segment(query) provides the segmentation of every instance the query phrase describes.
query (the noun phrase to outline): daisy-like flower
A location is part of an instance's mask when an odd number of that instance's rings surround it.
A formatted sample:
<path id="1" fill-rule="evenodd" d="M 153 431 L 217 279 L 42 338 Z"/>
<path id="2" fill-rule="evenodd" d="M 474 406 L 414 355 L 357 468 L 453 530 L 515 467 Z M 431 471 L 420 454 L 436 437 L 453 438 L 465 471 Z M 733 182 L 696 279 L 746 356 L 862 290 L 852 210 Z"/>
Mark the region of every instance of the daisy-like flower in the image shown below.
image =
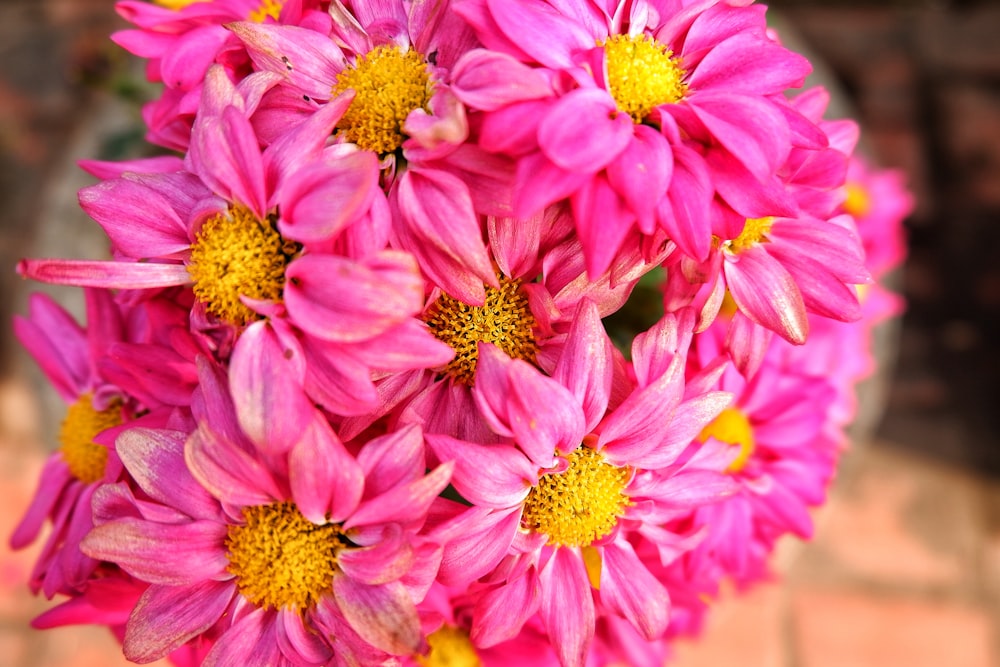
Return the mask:
<path id="1" fill-rule="evenodd" d="M 522 360 L 550 372 L 555 366 L 566 341 L 566 335 L 581 299 L 594 301 L 601 317 L 609 316 L 625 303 L 640 275 L 657 265 L 637 255 L 622 258 L 620 265 L 593 280 L 587 276 L 578 240 L 572 232 L 572 222 L 565 207 L 551 207 L 542 214 L 528 219 L 486 217 L 484 225 L 491 261 L 496 265 L 499 288 L 485 286 L 486 300 L 482 306 L 472 306 L 438 288 L 431 290 L 422 317 L 436 337 L 454 350 L 454 356 L 443 366 L 415 370 L 382 380 L 379 392 L 385 397 L 381 409 L 367 418 L 344 422 L 345 431 L 352 434 L 376 417 L 393 410 L 402 422 L 420 422 L 428 432 L 445 433 L 480 441 L 489 438 L 489 428 L 477 414 L 470 391 L 477 378 L 479 342 L 491 343 L 510 358 Z"/>
<path id="2" fill-rule="evenodd" d="M 254 120 L 262 128 L 283 126 L 307 118 L 346 90 L 353 92 L 353 101 L 334 127 L 335 140 L 356 145 L 379 159 L 384 186 L 393 209 L 392 244 L 417 256 L 422 272 L 450 295 L 474 306 L 485 303 L 484 286 L 499 288 L 482 239 L 477 214 L 509 215 L 506 162 L 466 142 L 469 131 L 464 108 L 450 91 L 448 69 L 461 49 L 472 39 L 467 27 L 441 5 L 391 0 L 387 2 L 331 2 L 333 24 L 328 32 L 285 26 L 241 22 L 228 26 L 244 43 L 257 69 L 279 75 L 285 80 L 264 98 Z"/>
<path id="3" fill-rule="evenodd" d="M 13 548 L 23 548 L 37 539 L 47 521 L 53 524 L 30 579 L 31 589 L 52 598 L 56 593 L 75 595 L 84 589 L 100 563 L 79 552 L 79 542 L 92 526 L 90 503 L 96 488 L 122 478 L 122 466 L 106 434 L 135 419 L 136 414 L 164 406 L 156 398 L 147 403 L 135 399 L 144 393 L 132 378 L 106 373 L 108 358 L 124 345 L 138 348 L 155 357 L 160 349 L 129 325 L 137 319 L 168 326 L 169 320 L 156 317 L 155 308 L 123 307 L 107 290 L 86 289 L 87 326 L 82 327 L 48 296 L 38 293 L 31 295 L 28 317 L 15 316 L 14 332 L 20 342 L 36 360 L 58 394 L 67 404 L 67 412 L 58 432 L 59 449 L 46 460 L 34 499 L 10 539 Z M 185 381 L 183 364 L 178 364 L 171 395 L 180 404 L 189 403 L 193 385 Z"/>
<path id="4" fill-rule="evenodd" d="M 525 216 L 568 196 L 592 276 L 602 273 L 629 238 L 662 229 L 691 258 L 702 261 L 710 251 L 709 203 L 717 191 L 724 198 L 747 199 L 747 186 L 762 191 L 755 199 L 776 199 L 763 192 L 790 149 L 796 118 L 779 98 L 788 87 L 798 87 L 809 70 L 808 62 L 767 37 L 763 6 L 737 6 L 721 2 L 700 2 L 684 7 L 657 1 L 594 3 L 572 6 L 547 0 L 463 0 L 453 5 L 487 48 L 470 52 L 455 66 L 453 90 L 468 107 L 482 113 L 478 144 L 487 150 L 516 158 L 515 215 Z"/>
<path id="5" fill-rule="evenodd" d="M 131 53 L 146 60 L 146 74 L 150 81 L 163 83 L 164 88 L 158 98 L 144 105 L 143 116 L 147 126 L 146 140 L 182 152 L 189 146 L 191 126 L 198 107 L 205 75 L 212 63 L 221 63 L 240 79 L 250 73 L 249 62 L 241 44 L 224 26 L 234 21 L 281 22 L 296 25 L 313 21 L 322 16 L 318 0 L 213 0 L 209 1 L 175 0 L 122 0 L 116 4 L 116 11 L 136 28 L 113 32 L 111 39 Z"/>
<path id="6" fill-rule="evenodd" d="M 470 636 L 474 645 L 488 647 L 516 637 L 527 619 L 538 611 L 562 665 L 584 665 L 597 614 L 622 616 L 647 640 L 662 635 L 669 619 L 668 592 L 639 561 L 628 539 L 630 534 L 646 535 L 658 543 L 673 541 L 659 527 L 678 512 L 725 495 L 731 482 L 720 474 L 728 451 L 721 447 L 681 460 L 691 440 L 732 398 L 725 392 L 695 392 L 686 397 L 683 379 L 684 354 L 694 320 L 690 312 L 681 321 L 669 316 L 634 345 L 638 384 L 610 409 L 613 361 L 611 344 L 600 324 L 594 304 L 581 303 L 565 350 L 552 376 L 547 378 L 522 360 L 512 360 L 488 344 L 480 344 L 480 374 L 473 393 L 480 412 L 504 442 L 484 445 L 428 433 L 427 442 L 440 460 L 455 462 L 453 486 L 473 506 L 435 531 L 448 539 L 440 579 L 444 584 L 470 587 L 476 599 Z"/>
<path id="7" fill-rule="evenodd" d="M 878 169 L 870 164 L 864 157 L 854 155 L 849 163 L 842 211 L 854 217 L 866 254 L 866 263 L 874 278 L 880 278 L 901 264 L 906 255 L 906 240 L 903 222 L 912 211 L 914 206 L 913 198 L 906 188 L 903 173 L 897 170 Z"/>
<path id="8" fill-rule="evenodd" d="M 19 266 L 23 275 L 52 282 L 113 287 L 143 288 L 191 284 L 197 301 L 194 318 L 205 327 L 224 325 L 236 331 L 265 317 L 279 322 L 274 327 L 297 337 L 310 361 L 301 382 L 313 399 L 337 414 L 357 414 L 372 409 L 376 396 L 370 375 L 372 367 L 392 371 L 445 363 L 453 353 L 413 317 L 422 309 L 424 284 L 413 258 L 399 251 L 384 251 L 377 230 L 387 211 L 378 187 L 375 157 L 363 152 L 323 149 L 330 130 L 350 100 L 347 95 L 262 152 L 245 114 L 245 100 L 219 67 L 211 69 L 185 172 L 127 173 L 81 191 L 82 206 L 106 229 L 118 262 L 29 260 Z M 348 244 L 357 257 L 345 256 L 337 244 L 346 227 L 363 220 L 367 241 Z M 237 348 L 266 340 L 258 336 L 236 341 Z"/>
<path id="9" fill-rule="evenodd" d="M 778 537 L 790 533 L 806 539 L 812 536 L 812 523 L 808 509 L 823 503 L 832 476 L 839 448 L 835 439 L 828 436 L 831 408 L 838 395 L 835 387 L 824 375 L 814 375 L 791 362 L 796 358 L 784 354 L 787 344 L 775 338 L 758 371 L 748 380 L 732 365 L 720 377 L 716 388 L 733 393 L 734 401 L 699 434 L 698 441 L 726 443 L 737 453 L 726 471 L 739 484 L 739 491 L 717 504 L 697 508 L 693 514 L 693 527 L 706 527 L 706 538 L 687 556 L 703 568 L 716 568 L 715 581 L 730 576 L 743 585 L 767 576 L 767 561 Z M 725 322 L 720 322 L 694 339 L 690 371 L 695 371 L 724 355 Z M 807 356 L 811 345 L 795 348 Z"/>
<path id="10" fill-rule="evenodd" d="M 304 421 L 306 429 L 291 443 L 281 424 L 273 424 L 260 436 L 240 429 L 233 405 L 267 399 L 244 389 L 243 378 L 227 378 L 222 369 L 203 362 L 199 397 L 194 406 L 198 427 L 193 433 L 156 429 L 128 429 L 118 437 L 116 447 L 136 486 L 108 485 L 95 496 L 96 526 L 81 545 L 87 554 L 116 564 L 137 580 L 150 583 L 129 616 L 124 639 L 125 657 L 142 663 L 160 658 L 208 632 L 215 641 L 204 664 L 327 665 L 370 664 L 421 649 L 422 639 L 416 607 L 436 574 L 441 546 L 420 534 L 429 506 L 448 483 L 451 464 L 426 472 L 421 433 L 413 427 L 366 442 L 356 457 L 350 455 L 319 411 L 289 400 L 281 404 L 284 419 Z M 286 370 L 275 365 L 274 376 Z"/>

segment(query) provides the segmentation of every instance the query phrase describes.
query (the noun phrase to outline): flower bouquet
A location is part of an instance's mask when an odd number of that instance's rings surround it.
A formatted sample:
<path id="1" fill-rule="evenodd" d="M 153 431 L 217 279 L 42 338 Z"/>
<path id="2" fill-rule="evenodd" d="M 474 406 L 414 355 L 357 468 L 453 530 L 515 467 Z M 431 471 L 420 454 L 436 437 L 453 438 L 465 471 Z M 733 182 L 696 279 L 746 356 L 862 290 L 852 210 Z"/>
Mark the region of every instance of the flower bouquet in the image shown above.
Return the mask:
<path id="1" fill-rule="evenodd" d="M 721 582 L 747 586 L 768 576 L 768 557 L 781 535 L 810 536 L 810 508 L 822 503 L 856 408 L 853 386 L 872 371 L 870 330 L 902 307 L 877 281 L 902 261 L 901 222 L 911 204 L 896 173 L 879 171 L 853 156 L 859 128 L 849 120 L 826 120 L 827 91 L 801 88 L 811 66 L 768 29 L 762 4 L 728 0 L 120 0 L 117 11 L 133 25 L 111 39 L 142 59 L 162 93 L 142 109 L 149 142 L 168 150 L 154 158 L 81 164 L 98 182 L 79 191 L 80 205 L 108 234 L 111 258 L 22 260 L 17 270 L 28 278 L 85 288 L 88 319 L 83 327 L 49 297 L 36 293 L 14 331 L 69 406 L 59 439 L 12 544 L 25 547 L 52 524 L 29 585 L 59 603 L 33 621 L 38 628 L 94 622 L 110 627 L 134 663 L 168 658 L 178 665 L 559 665 L 663 665 L 674 637 L 696 633 Z"/>

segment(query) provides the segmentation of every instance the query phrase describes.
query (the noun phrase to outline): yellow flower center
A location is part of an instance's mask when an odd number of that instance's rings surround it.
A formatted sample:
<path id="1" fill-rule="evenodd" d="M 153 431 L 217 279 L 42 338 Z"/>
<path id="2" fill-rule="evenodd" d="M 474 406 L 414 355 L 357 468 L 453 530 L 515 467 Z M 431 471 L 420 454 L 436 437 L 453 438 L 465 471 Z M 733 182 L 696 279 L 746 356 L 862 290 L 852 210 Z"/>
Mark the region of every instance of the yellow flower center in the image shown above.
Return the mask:
<path id="1" fill-rule="evenodd" d="M 92 483 L 103 479 L 108 458 L 108 447 L 95 443 L 94 439 L 100 432 L 123 423 L 121 401 L 114 401 L 106 410 L 98 411 L 93 406 L 91 393 L 84 393 L 76 402 L 69 406 L 59 432 L 60 452 L 72 475 L 81 482 Z"/>
<path id="2" fill-rule="evenodd" d="M 729 242 L 729 247 L 733 253 L 737 253 L 741 252 L 759 243 L 767 240 L 766 237 L 772 226 L 774 221 L 774 217 L 769 216 L 761 218 L 748 218 L 742 231 L 739 236 Z"/>
<path id="3" fill-rule="evenodd" d="M 454 349 L 456 354 L 442 372 L 463 384 L 473 385 L 478 358 L 478 341 L 493 343 L 510 357 L 534 363 L 537 346 L 533 331 L 536 321 L 530 309 L 527 297 L 520 288 L 521 281 L 500 277 L 500 289 L 487 287 L 484 306 L 471 306 L 443 294 L 429 309 L 424 318 L 434 335 Z"/>
<path id="4" fill-rule="evenodd" d="M 248 19 L 253 22 L 262 23 L 269 18 L 276 21 L 279 19 L 282 6 L 284 0 L 262 0 L 257 9 L 251 12 Z"/>
<path id="5" fill-rule="evenodd" d="M 871 205 L 871 200 L 869 192 L 857 183 L 848 183 L 846 186 L 846 198 L 843 206 L 845 211 L 856 219 L 863 217 L 870 211 Z"/>
<path id="6" fill-rule="evenodd" d="M 583 444 L 566 457 L 570 464 L 564 472 L 544 474 L 529 493 L 523 507 L 522 524 L 530 530 L 547 535 L 549 545 L 585 547 L 610 533 L 625 509 L 632 504 L 624 491 L 631 478 L 631 470 L 610 465 L 600 453 Z"/>
<path id="7" fill-rule="evenodd" d="M 680 58 L 675 58 L 667 46 L 645 34 L 634 36 L 614 35 L 597 45 L 604 47 L 607 73 L 607 81 L 610 92 L 620 110 L 629 114 L 636 123 L 642 123 L 657 106 L 679 102 L 687 94 L 687 86 L 683 79 L 686 73 L 682 68 Z"/>
<path id="8" fill-rule="evenodd" d="M 230 324 L 243 325 L 257 318 L 257 314 L 240 300 L 241 296 L 264 300 L 280 300 L 283 289 L 286 265 L 300 248 L 296 243 L 284 240 L 278 232 L 272 219 L 260 220 L 248 209 L 240 205 L 234 205 L 226 212 L 220 213 L 208 219 L 197 234 L 191 249 L 190 263 L 187 267 L 194 283 L 194 293 L 212 315 Z"/>
<path id="9" fill-rule="evenodd" d="M 415 656 L 416 662 L 423 667 L 481 667 L 482 663 L 477 654 L 467 632 L 453 626 L 443 625 L 440 629 L 428 635 L 427 640 L 431 650 L 426 656 L 420 655 Z"/>
<path id="10" fill-rule="evenodd" d="M 404 141 L 403 124 L 410 112 L 420 108 L 427 109 L 432 92 L 431 76 L 424 58 L 414 50 L 403 51 L 397 46 L 378 46 L 339 74 L 332 90 L 334 96 L 352 88 L 356 96 L 337 126 L 340 134 L 362 148 L 384 155 L 397 151 Z"/>
<path id="11" fill-rule="evenodd" d="M 705 442 L 711 437 L 728 444 L 739 447 L 739 453 L 725 472 L 738 473 L 744 468 L 755 448 L 752 426 L 747 417 L 739 408 L 729 407 L 724 410 L 709 424 L 702 430 L 698 437 L 699 442 Z"/>
<path id="12" fill-rule="evenodd" d="M 337 566 L 337 553 L 349 543 L 338 524 L 317 525 L 307 520 L 291 501 L 269 505 L 244 507 L 242 511 L 245 524 L 230 526 L 226 541 L 229 563 L 227 570 L 236 577 L 237 590 L 249 601 L 259 607 L 276 609 L 291 608 L 304 611 L 316 603 L 322 594 L 331 589 Z"/>
<path id="13" fill-rule="evenodd" d="M 207 0 L 153 0 L 154 4 L 156 4 L 172 10 L 179 10 L 191 4 L 198 2 L 202 2 Z"/>

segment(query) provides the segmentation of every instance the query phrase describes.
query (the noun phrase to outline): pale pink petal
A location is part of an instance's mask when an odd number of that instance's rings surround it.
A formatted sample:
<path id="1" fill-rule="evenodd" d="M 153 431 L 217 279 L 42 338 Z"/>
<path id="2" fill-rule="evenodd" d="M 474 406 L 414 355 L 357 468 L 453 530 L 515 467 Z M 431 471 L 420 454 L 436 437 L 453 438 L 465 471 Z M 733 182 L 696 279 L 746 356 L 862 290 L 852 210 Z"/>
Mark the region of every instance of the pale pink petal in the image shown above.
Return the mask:
<path id="1" fill-rule="evenodd" d="M 186 250 L 191 244 L 187 228 L 187 220 L 182 220 L 169 200 L 154 189 L 132 179 L 121 178 L 106 181 L 80 190 L 78 195 L 81 208 L 99 223 L 109 237 L 116 251 L 132 258 L 144 258 L 167 257 Z"/>
<path id="2" fill-rule="evenodd" d="M 81 550 L 96 559 L 114 562 L 134 576 L 151 583 L 178 586 L 186 585 L 209 579 L 221 579 L 229 563 L 224 548 L 228 527 L 216 521 L 201 520 L 175 525 L 159 524 L 129 517 L 121 519 L 95 527 L 81 544 Z"/>
<path id="3" fill-rule="evenodd" d="M 408 537 L 397 524 L 389 524 L 381 531 L 380 538 L 370 546 L 343 549 L 337 555 L 337 565 L 344 575 L 364 584 L 377 585 L 399 580 L 414 566 L 415 555 Z"/>
<path id="4" fill-rule="evenodd" d="M 427 443 L 441 461 L 454 461 L 455 467 L 451 482 L 459 493 L 473 505 L 501 509 L 518 505 L 526 498 L 530 489 L 537 481 L 537 468 L 515 447 L 503 445 L 481 445 L 456 439 L 444 434 L 426 434 Z"/>
<path id="5" fill-rule="evenodd" d="M 448 484 L 454 467 L 453 463 L 445 462 L 426 475 L 415 481 L 395 487 L 380 495 L 362 502 L 355 513 L 344 524 L 345 528 L 369 525 L 386 522 L 397 522 L 402 523 L 423 520 L 431 504 Z"/>
<path id="6" fill-rule="evenodd" d="M 283 665 L 276 635 L 276 615 L 274 611 L 254 608 L 230 625 L 215 641 L 200 667 L 246 667 L 250 665 Z"/>
<path id="7" fill-rule="evenodd" d="M 761 248 L 752 246 L 733 257 L 728 257 L 724 265 L 727 285 L 740 311 L 756 323 L 774 331 L 792 343 L 801 344 L 806 340 L 808 325 L 804 303 L 794 280 L 784 268 Z"/>
<path id="8" fill-rule="evenodd" d="M 214 496 L 223 502 L 238 506 L 271 504 L 283 496 L 265 464 L 256 457 L 217 436 L 212 430 L 202 425 L 188 438 L 185 448 L 185 460 L 193 476 Z"/>
<path id="9" fill-rule="evenodd" d="M 369 497 L 377 496 L 396 486 L 416 481 L 425 471 L 423 435 L 418 425 L 406 425 L 398 428 L 387 434 L 368 441 L 357 455 L 357 459 L 366 477 L 365 494 Z"/>
<path id="10" fill-rule="evenodd" d="M 138 601 L 126 626 L 122 649 L 126 657 L 134 662 L 145 663 L 162 658 L 193 638 L 206 631 L 220 619 L 235 593 L 232 581 L 203 581 L 187 586 L 150 586 Z"/>
<path id="11" fill-rule="evenodd" d="M 358 507 L 364 488 L 364 475 L 361 467 L 336 436 L 326 419 L 316 412 L 288 454 L 289 481 L 294 502 L 304 517 L 315 524 L 338 523 L 347 518 Z"/>
<path id="12" fill-rule="evenodd" d="M 56 259 L 25 259 L 18 262 L 17 271 L 21 276 L 48 283 L 68 285 L 100 287 L 115 289 L 145 289 L 190 284 L 191 279 L 186 267 L 180 264 L 168 264 Z"/>
<path id="13" fill-rule="evenodd" d="M 364 639 L 376 647 L 394 655 L 411 654 L 417 650 L 421 641 L 420 624 L 416 609 L 406 589 L 398 582 L 379 585 L 368 585 L 344 576 L 338 576 L 334 578 L 333 591 L 339 609 L 352 628 Z"/>
<path id="14" fill-rule="evenodd" d="M 572 393 L 584 413 L 584 432 L 590 432 L 603 417 L 609 403 L 613 373 L 613 347 L 601 321 L 596 305 L 585 298 L 580 304 L 573 318 L 565 346 L 552 374 L 553 379 Z"/>
<path id="15" fill-rule="evenodd" d="M 509 551 L 520 522 L 521 512 L 519 507 L 502 510 L 493 510 L 481 507 L 472 507 L 434 534 L 445 543 L 445 547 L 438 578 L 445 585 L 463 588 L 492 570 Z"/>
<path id="16" fill-rule="evenodd" d="M 548 467 L 556 450 L 566 453 L 576 448 L 584 436 L 584 414 L 579 402 L 570 391 L 552 379 L 541 374 L 537 369 L 523 361 L 514 360 L 509 367 L 511 392 L 508 407 L 511 428 L 518 445 L 537 466 Z"/>

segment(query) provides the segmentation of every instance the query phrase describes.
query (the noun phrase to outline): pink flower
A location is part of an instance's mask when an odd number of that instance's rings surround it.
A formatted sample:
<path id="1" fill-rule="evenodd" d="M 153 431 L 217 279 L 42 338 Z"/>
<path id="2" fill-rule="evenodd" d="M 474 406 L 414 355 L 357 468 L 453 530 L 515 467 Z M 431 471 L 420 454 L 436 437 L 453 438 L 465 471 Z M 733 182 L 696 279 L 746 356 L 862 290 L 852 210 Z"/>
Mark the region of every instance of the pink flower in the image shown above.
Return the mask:
<path id="1" fill-rule="evenodd" d="M 385 251 L 378 232 L 388 212 L 376 181 L 378 172 L 375 157 L 359 151 L 325 150 L 326 137 L 350 98 L 341 98 L 262 152 L 245 114 L 247 102 L 218 66 L 210 71 L 186 163 L 187 171 L 127 173 L 81 191 L 81 203 L 108 233 L 117 262 L 30 260 L 19 265 L 23 274 L 46 281 L 123 288 L 148 288 L 192 283 L 198 302 L 193 319 L 204 328 L 226 326 L 239 331 L 250 322 L 269 317 L 291 345 L 301 345 L 310 362 L 300 380 L 313 399 L 337 414 L 359 414 L 371 409 L 376 399 L 370 369 L 393 371 L 442 364 L 453 354 L 412 317 L 422 308 L 424 285 L 413 258 L 399 251 Z M 239 338 L 237 348 L 263 341 L 262 337 Z M 356 223 L 362 228 L 355 235 L 347 229 Z"/>
<path id="2" fill-rule="evenodd" d="M 680 458 L 693 437 L 731 398 L 721 392 L 684 392 L 682 369 L 693 320 L 691 312 L 681 319 L 669 317 L 634 345 L 638 384 L 611 404 L 614 361 L 594 305 L 582 302 L 566 347 L 551 377 L 543 376 L 524 361 L 509 359 L 489 345 L 480 345 L 480 374 L 473 393 L 478 409 L 502 441 L 496 444 L 480 444 L 428 433 L 427 441 L 440 461 L 455 461 L 454 488 L 473 506 L 434 532 L 448 540 L 439 580 L 448 585 L 469 586 L 476 599 L 470 636 L 474 645 L 488 647 L 514 638 L 537 610 L 562 665 L 583 665 L 599 614 L 622 616 L 647 640 L 660 636 L 667 627 L 669 602 L 666 589 L 641 565 L 627 537 L 644 534 L 669 550 L 672 541 L 659 526 L 680 512 L 727 494 L 729 481 L 718 473 L 726 463 L 706 450 L 688 459 Z M 601 591 L 596 603 L 593 588 Z"/>
<path id="3" fill-rule="evenodd" d="M 906 237 L 903 222 L 913 209 L 914 203 L 911 193 L 906 189 L 902 171 L 877 169 L 860 156 L 854 156 L 849 165 L 845 189 L 846 193 L 842 210 L 854 218 L 865 249 L 867 266 L 875 278 L 879 278 L 900 265 L 906 255 Z"/>
<path id="4" fill-rule="evenodd" d="M 545 0 L 523 0 L 501 3 L 494 0 L 469 0 L 455 4 L 455 11 L 467 20 L 487 49 L 473 50 L 454 67 L 454 91 L 467 106 L 483 113 L 477 142 L 486 150 L 516 158 L 515 214 L 524 217 L 567 196 L 570 200 L 591 275 L 602 274 L 620 248 L 660 229 L 692 259 L 703 260 L 710 251 L 709 203 L 716 191 L 724 198 L 769 200 L 771 214 L 788 211 L 782 196 L 770 196 L 774 174 L 787 157 L 798 121 L 780 97 L 786 88 L 799 86 L 809 70 L 808 62 L 767 38 L 763 6 L 737 7 L 725 3 L 701 2 L 684 8 L 664 1 L 616 2 L 604 9 L 592 4 L 576 7 Z"/>
<path id="5" fill-rule="evenodd" d="M 481 306 L 485 298 L 483 284 L 498 287 L 480 232 L 477 214 L 509 215 L 505 162 L 466 143 L 469 131 L 464 108 L 450 91 L 448 69 L 460 49 L 471 40 L 467 28 L 454 17 L 427 4 L 392 0 L 381 3 L 336 3 L 331 9 L 334 20 L 327 32 L 303 28 L 242 22 L 229 27 L 245 44 L 256 69 L 283 77 L 283 82 L 266 96 L 254 120 L 266 138 L 274 128 L 301 122 L 348 90 L 354 97 L 334 128 L 334 140 L 354 145 L 378 157 L 392 210 L 391 244 L 416 256 L 425 275 L 448 293 L 469 304 Z"/>
<path id="6" fill-rule="evenodd" d="M 146 59 L 146 73 L 149 80 L 163 83 L 164 89 L 159 98 L 143 106 L 143 116 L 148 128 L 146 140 L 175 150 L 184 151 L 189 145 L 191 125 L 197 110 L 206 73 L 213 63 L 221 63 L 240 79 L 250 73 L 249 62 L 240 44 L 224 26 L 229 23 L 243 20 L 297 24 L 320 20 L 324 17 L 316 0 L 214 0 L 210 1 L 162 0 L 154 4 L 143 0 L 121 0 L 115 5 L 119 15 L 137 27 L 112 33 L 111 39 L 133 54 Z"/>
<path id="7" fill-rule="evenodd" d="M 304 430 L 293 442 L 281 424 L 270 423 L 262 434 L 240 428 L 234 406 L 256 401 L 281 401 L 281 396 L 260 396 L 231 380 L 234 391 L 229 395 L 223 370 L 204 363 L 200 396 L 194 407 L 199 427 L 192 433 L 144 428 L 126 430 L 117 440 L 118 451 L 136 486 L 108 485 L 95 495 L 95 527 L 81 545 L 88 555 L 115 563 L 136 579 L 150 584 L 130 614 L 124 638 L 125 656 L 139 663 L 158 659 L 208 632 L 215 641 L 205 660 L 206 665 L 258 662 L 271 665 L 306 665 L 335 664 L 371 663 L 379 656 L 408 654 L 421 648 L 422 639 L 414 601 L 421 600 L 436 573 L 441 546 L 419 534 L 431 503 L 448 483 L 451 464 L 426 473 L 420 431 L 413 427 L 365 443 L 356 458 L 348 453 L 323 416 L 313 408 L 288 402 L 280 407 L 284 419 L 305 422 Z"/>

